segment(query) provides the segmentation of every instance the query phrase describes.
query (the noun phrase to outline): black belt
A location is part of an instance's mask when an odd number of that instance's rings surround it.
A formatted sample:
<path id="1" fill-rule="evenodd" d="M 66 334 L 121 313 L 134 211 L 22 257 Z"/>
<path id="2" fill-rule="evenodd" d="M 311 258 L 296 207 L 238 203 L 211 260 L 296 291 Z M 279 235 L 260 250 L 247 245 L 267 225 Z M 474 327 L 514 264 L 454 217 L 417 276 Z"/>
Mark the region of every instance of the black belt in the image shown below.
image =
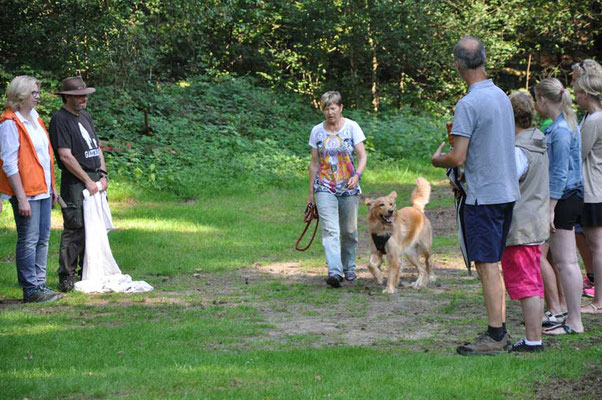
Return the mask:
<path id="1" fill-rule="evenodd" d="M 92 173 L 99 173 L 107 175 L 107 172 L 104 170 L 100 168 L 93 169 L 87 168 L 82 166 L 82 168 L 85 172 Z"/>

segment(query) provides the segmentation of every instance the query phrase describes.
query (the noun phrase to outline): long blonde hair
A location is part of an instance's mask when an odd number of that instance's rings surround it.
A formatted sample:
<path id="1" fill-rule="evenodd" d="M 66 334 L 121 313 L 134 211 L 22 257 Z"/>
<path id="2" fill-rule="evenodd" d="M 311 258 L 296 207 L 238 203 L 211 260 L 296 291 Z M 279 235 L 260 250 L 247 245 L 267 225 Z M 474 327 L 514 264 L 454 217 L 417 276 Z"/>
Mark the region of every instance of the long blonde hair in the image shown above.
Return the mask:
<path id="1" fill-rule="evenodd" d="M 555 78 L 545 78 L 536 85 L 535 90 L 536 95 L 544 98 L 553 103 L 561 105 L 561 111 L 566 121 L 573 132 L 577 132 L 577 118 L 572 106 L 572 99 L 569 91 L 565 89 L 561 82 Z"/>
<path id="2" fill-rule="evenodd" d="M 597 101 L 600 106 L 602 106 L 602 75 L 590 74 L 589 72 L 588 74 L 582 75 L 573 83 L 574 88 L 581 90 L 586 93 Z"/>

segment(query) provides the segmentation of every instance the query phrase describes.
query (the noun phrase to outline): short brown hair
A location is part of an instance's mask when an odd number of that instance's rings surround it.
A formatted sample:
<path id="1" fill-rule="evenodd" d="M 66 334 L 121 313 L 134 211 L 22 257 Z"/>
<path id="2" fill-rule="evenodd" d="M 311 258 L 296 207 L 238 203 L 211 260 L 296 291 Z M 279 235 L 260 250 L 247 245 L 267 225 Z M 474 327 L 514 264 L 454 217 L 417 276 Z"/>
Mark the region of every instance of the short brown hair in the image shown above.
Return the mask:
<path id="1" fill-rule="evenodd" d="M 328 106 L 332 104 L 337 104 L 335 105 L 340 106 L 342 103 L 342 98 L 341 94 L 337 91 L 329 91 L 325 93 L 321 96 L 320 104 L 321 102 L 321 109 L 323 109 Z"/>
<path id="2" fill-rule="evenodd" d="M 529 128 L 533 125 L 533 121 L 535 110 L 533 100 L 529 93 L 521 91 L 515 91 L 509 96 L 512 106 L 516 125 L 522 128 Z"/>

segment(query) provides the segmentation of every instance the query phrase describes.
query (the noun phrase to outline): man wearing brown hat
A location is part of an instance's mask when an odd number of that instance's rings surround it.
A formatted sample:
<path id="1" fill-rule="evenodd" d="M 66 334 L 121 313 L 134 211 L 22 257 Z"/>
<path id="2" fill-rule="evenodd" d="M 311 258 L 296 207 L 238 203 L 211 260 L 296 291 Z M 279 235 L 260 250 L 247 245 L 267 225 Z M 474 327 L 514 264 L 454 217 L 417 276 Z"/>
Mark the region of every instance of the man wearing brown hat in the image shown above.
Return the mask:
<path id="1" fill-rule="evenodd" d="M 86 86 L 82 78 L 78 76 L 65 79 L 62 83 L 61 90 L 55 94 L 63 96 L 63 107 L 54 114 L 50 122 L 50 137 L 58 165 L 62 171 L 61 184 L 61 197 L 65 202 L 61 204 L 64 222 L 64 230 L 61 238 L 59 258 L 59 290 L 66 292 L 73 290 L 75 281 L 81 279 L 81 267 L 77 279 L 78 265 L 82 266 L 85 247 L 85 237 L 83 213 L 83 190 L 87 189 L 92 195 L 99 191 L 96 182 L 101 182 L 102 191 L 107 190 L 108 180 L 104 157 L 97 138 L 91 117 L 85 110 L 89 94 L 94 93 L 96 89 Z"/>

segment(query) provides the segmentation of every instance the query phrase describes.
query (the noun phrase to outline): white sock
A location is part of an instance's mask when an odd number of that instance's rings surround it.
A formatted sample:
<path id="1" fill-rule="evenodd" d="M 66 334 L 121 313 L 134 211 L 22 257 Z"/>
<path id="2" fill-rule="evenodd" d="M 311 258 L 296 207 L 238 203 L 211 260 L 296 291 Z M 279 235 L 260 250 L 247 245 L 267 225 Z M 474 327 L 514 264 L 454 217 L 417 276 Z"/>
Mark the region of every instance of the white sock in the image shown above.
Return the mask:
<path id="1" fill-rule="evenodd" d="M 535 341 L 531 341 L 525 338 L 524 340 L 526 345 L 531 346 L 541 345 L 542 344 L 542 340 Z"/>

